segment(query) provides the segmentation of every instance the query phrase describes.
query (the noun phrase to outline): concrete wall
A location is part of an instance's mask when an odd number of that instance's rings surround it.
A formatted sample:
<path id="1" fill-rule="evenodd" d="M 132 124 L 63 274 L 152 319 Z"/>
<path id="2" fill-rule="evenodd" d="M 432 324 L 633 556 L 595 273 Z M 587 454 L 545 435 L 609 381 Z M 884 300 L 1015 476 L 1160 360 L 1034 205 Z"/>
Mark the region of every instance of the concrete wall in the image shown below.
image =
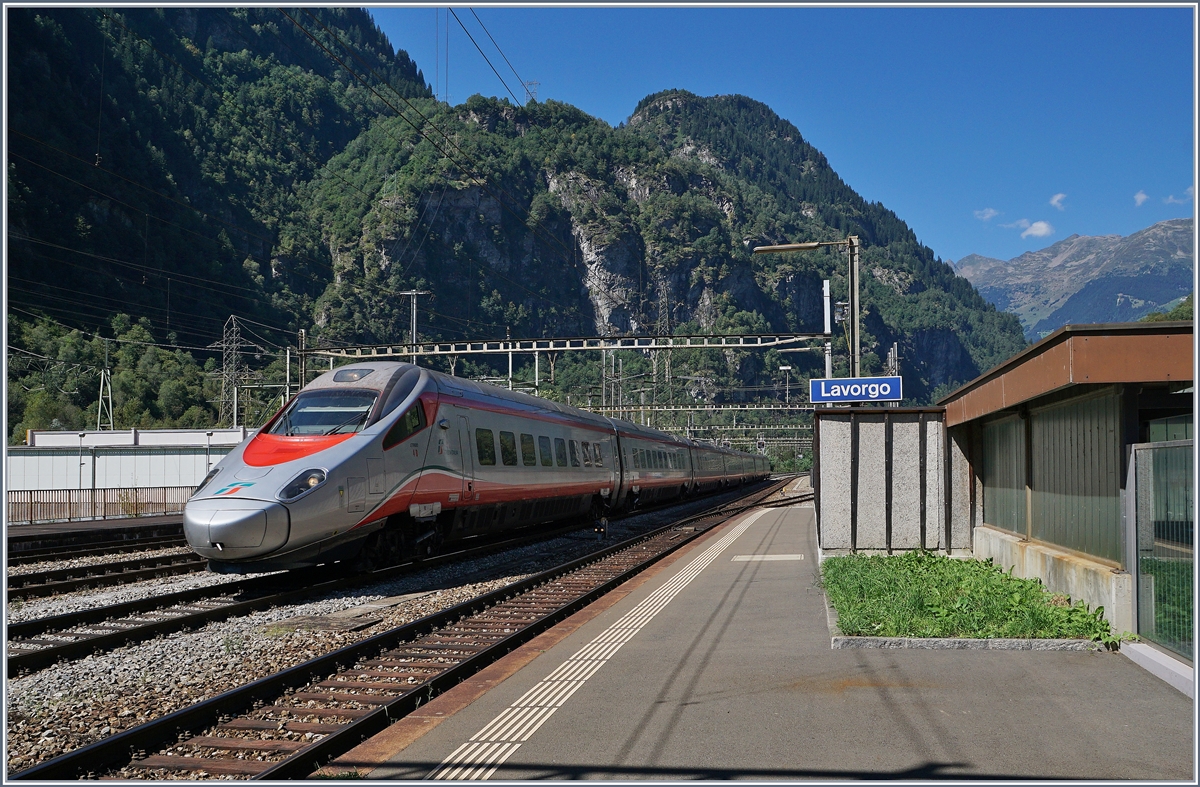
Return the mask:
<path id="1" fill-rule="evenodd" d="M 1024 541 L 1017 535 L 984 525 L 974 528 L 974 556 L 980 560 L 992 559 L 995 564 L 1006 571 L 1011 568 L 1014 576 L 1025 578 L 1039 578 L 1049 591 L 1068 595 L 1074 602 L 1084 600 L 1093 608 L 1103 606 L 1107 619 L 1118 633 L 1134 631 L 1134 600 L 1132 575 L 1042 542 Z"/>
<path id="2" fill-rule="evenodd" d="M 826 552 L 907 550 L 919 548 L 946 549 L 946 470 L 945 441 L 941 411 L 894 408 L 818 409 L 814 485 L 817 489 L 821 548 Z M 970 522 L 955 516 L 950 534 L 952 552 L 970 550 Z M 957 478 L 967 472 L 959 468 Z"/>
<path id="3" fill-rule="evenodd" d="M 980 481 L 972 475 L 970 460 L 970 441 L 967 426 L 948 429 L 949 452 L 946 460 L 950 463 L 950 485 L 947 491 L 950 498 L 951 532 L 951 541 L 955 548 L 973 549 L 973 527 L 976 521 L 982 521 L 981 515 L 975 519 L 973 509 L 978 509 L 982 499 L 978 492 Z M 972 495 L 972 484 L 976 485 L 976 495 Z"/>
<path id="4" fill-rule="evenodd" d="M 194 429 L 133 429 L 125 431 L 110 430 L 98 431 L 27 430 L 26 446 L 43 447 L 72 448 L 97 446 L 236 446 L 247 438 L 248 429 L 243 426 L 232 428 Z"/>
<path id="5" fill-rule="evenodd" d="M 40 490 L 181 487 L 198 485 L 211 467 L 233 449 L 229 445 L 211 447 L 179 446 L 101 447 L 89 448 L 85 445 L 81 452 L 79 448 L 41 448 L 11 447 L 7 449 L 5 483 L 7 490 Z"/>
<path id="6" fill-rule="evenodd" d="M 817 455 L 813 470 L 814 488 L 818 490 L 817 503 L 819 511 L 819 529 L 822 548 L 847 548 L 851 541 L 850 512 L 848 503 L 851 495 L 851 464 L 850 449 L 851 431 L 849 418 L 820 418 L 818 439 L 813 442 Z M 846 546 L 833 547 L 825 544 Z"/>

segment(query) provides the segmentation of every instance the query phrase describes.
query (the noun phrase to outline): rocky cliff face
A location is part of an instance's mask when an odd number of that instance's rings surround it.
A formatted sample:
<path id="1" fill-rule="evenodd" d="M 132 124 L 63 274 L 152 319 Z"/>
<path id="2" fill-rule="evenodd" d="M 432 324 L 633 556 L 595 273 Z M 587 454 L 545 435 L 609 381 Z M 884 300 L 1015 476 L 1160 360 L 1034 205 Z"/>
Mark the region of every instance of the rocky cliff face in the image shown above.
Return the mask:
<path id="1" fill-rule="evenodd" d="M 1161 222 L 1129 236 L 1072 236 L 1039 251 L 1028 252 L 1007 262 L 977 255 L 966 256 L 955 265 L 957 272 L 969 280 L 990 303 L 1019 317 L 1029 339 L 1037 339 L 1066 324 L 1133 321 L 1184 297 L 1192 290 L 1194 262 L 1193 219 L 1178 219 Z"/>

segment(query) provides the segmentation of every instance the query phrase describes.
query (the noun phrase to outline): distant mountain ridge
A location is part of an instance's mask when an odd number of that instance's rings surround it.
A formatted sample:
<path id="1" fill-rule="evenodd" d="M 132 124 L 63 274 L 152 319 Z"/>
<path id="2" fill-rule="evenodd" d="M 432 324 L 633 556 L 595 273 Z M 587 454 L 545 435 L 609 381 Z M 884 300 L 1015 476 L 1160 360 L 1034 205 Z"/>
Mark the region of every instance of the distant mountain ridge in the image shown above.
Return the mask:
<path id="1" fill-rule="evenodd" d="M 1193 218 L 1167 220 L 1128 236 L 1113 235 L 1091 236 L 1073 235 L 1042 250 L 1025 253 L 1009 261 L 972 254 L 954 264 L 955 271 L 972 283 L 989 302 L 1018 316 L 1029 340 L 1037 339 L 1066 324 L 1132 321 L 1176 302 L 1192 291 L 1194 263 Z"/>

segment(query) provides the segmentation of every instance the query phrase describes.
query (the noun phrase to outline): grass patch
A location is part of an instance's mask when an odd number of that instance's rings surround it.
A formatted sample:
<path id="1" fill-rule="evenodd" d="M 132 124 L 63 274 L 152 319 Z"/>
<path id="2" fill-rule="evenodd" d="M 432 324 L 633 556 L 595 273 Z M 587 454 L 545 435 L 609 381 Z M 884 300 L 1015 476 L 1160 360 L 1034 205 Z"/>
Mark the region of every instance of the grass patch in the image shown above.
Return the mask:
<path id="1" fill-rule="evenodd" d="M 969 638 L 1087 639 L 1109 643 L 1115 642 L 1101 607 L 1091 612 L 1083 601 L 1072 605 L 1067 597 L 1047 592 L 1039 580 L 1014 578 L 988 561 L 953 559 L 931 553 L 914 551 L 898 556 L 851 555 L 827 558 L 821 565 L 822 584 L 839 617 L 839 626 L 845 635 L 858 636 L 946 638 L 952 637 Z"/>

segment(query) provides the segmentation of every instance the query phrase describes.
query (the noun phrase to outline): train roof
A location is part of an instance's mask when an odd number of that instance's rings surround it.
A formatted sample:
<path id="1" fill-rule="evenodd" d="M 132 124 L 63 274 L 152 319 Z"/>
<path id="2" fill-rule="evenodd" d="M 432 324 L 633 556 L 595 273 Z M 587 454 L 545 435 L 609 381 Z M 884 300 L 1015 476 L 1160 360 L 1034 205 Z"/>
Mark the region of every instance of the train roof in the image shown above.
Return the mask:
<path id="1" fill-rule="evenodd" d="M 539 397 L 489 384 L 449 375 L 405 362 L 379 360 L 358 362 L 338 367 L 319 376 L 308 384 L 305 388 L 333 388 L 352 382 L 381 390 L 399 367 L 416 368 L 426 372 L 442 392 L 454 395 L 469 393 L 475 396 L 518 404 L 534 411 L 557 413 L 571 418 L 607 428 L 616 428 L 625 433 L 664 442 L 727 454 L 753 456 L 745 452 L 672 434 L 627 420 L 611 418 Z M 349 380 L 344 379 L 350 372 L 370 370 L 368 374 Z"/>

